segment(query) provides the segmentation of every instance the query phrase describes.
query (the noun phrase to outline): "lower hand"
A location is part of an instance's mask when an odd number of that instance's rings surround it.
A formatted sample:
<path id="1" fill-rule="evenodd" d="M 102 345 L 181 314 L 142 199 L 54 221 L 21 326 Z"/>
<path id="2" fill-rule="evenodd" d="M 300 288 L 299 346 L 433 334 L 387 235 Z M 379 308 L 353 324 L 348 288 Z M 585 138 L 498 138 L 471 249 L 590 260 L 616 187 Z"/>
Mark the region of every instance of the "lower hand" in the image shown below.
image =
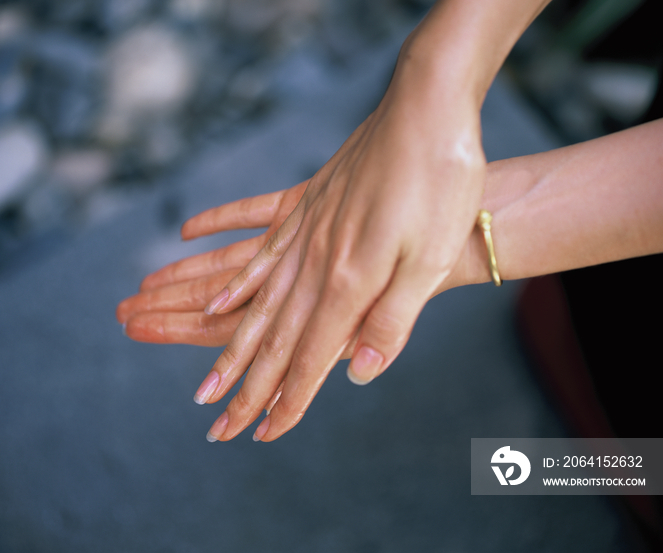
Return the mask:
<path id="1" fill-rule="evenodd" d="M 134 340 L 157 343 L 183 343 L 206 346 L 221 346 L 226 345 L 246 311 L 246 306 L 240 306 L 231 313 L 214 316 L 204 314 L 204 308 L 210 301 L 256 254 L 290 214 L 300 199 L 306 187 L 306 181 L 289 189 L 252 198 L 247 198 L 208 210 L 188 220 L 182 228 L 182 238 L 188 240 L 218 232 L 246 228 L 269 227 L 262 235 L 170 264 L 146 277 L 141 284 L 139 293 L 121 302 L 116 311 L 117 320 L 124 325 L 125 333 Z"/>

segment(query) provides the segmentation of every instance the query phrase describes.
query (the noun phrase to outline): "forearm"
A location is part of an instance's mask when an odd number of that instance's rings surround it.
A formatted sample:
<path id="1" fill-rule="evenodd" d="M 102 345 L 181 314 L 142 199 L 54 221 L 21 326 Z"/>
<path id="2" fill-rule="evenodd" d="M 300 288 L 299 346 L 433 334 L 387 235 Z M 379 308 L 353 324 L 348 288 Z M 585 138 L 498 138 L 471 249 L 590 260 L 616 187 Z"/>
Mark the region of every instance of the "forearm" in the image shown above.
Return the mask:
<path id="1" fill-rule="evenodd" d="M 482 103 L 486 93 L 495 76 L 515 43 L 536 16 L 540 13 L 550 0 L 440 0 L 432 8 L 426 17 L 404 43 L 399 62 L 409 74 L 409 78 L 421 85 L 422 102 L 441 105 L 445 99 L 458 101 L 460 97 L 470 99 L 478 108 Z"/>
<path id="2" fill-rule="evenodd" d="M 587 142 L 539 154 L 506 160 L 489 164 L 486 190 L 481 205 L 493 213 L 493 235 L 500 272 L 504 279 L 520 279 L 629 258 L 663 252 L 663 119 Z M 473 233 L 454 278 L 454 285 L 489 281 L 486 252 L 482 236 L 477 230 Z"/>

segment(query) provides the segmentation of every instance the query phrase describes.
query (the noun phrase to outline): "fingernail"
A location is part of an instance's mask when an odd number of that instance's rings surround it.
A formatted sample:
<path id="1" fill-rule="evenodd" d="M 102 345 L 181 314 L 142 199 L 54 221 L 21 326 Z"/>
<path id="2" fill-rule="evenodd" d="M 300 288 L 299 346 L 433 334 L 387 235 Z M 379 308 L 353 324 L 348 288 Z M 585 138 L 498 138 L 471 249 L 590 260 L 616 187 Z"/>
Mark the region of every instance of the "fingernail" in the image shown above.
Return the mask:
<path id="1" fill-rule="evenodd" d="M 124 336 L 127 336 L 126 327 L 127 327 L 127 323 L 126 322 L 122 324 L 122 332 Z"/>
<path id="2" fill-rule="evenodd" d="M 219 374 L 215 371 L 211 371 L 202 383 L 194 396 L 194 400 L 197 404 L 202 405 L 206 403 L 209 398 L 213 393 L 216 389 L 219 381 Z"/>
<path id="3" fill-rule="evenodd" d="M 260 424 L 256 430 L 253 436 L 253 442 L 257 442 L 261 440 L 267 432 L 270 424 L 270 418 L 268 415 Z"/>
<path id="4" fill-rule="evenodd" d="M 357 385 L 365 385 L 372 381 L 377 375 L 380 368 L 384 360 L 383 356 L 375 350 L 366 346 L 362 346 L 352 360 L 347 370 L 347 375 L 350 381 Z"/>
<path id="5" fill-rule="evenodd" d="M 229 289 L 225 288 L 205 307 L 205 313 L 209 315 L 213 315 L 223 308 L 227 304 L 229 297 Z"/>
<path id="6" fill-rule="evenodd" d="M 229 419 L 227 412 L 224 412 L 215 422 L 212 426 L 207 434 L 207 441 L 212 442 L 217 441 L 221 437 L 222 437 L 228 425 Z"/>

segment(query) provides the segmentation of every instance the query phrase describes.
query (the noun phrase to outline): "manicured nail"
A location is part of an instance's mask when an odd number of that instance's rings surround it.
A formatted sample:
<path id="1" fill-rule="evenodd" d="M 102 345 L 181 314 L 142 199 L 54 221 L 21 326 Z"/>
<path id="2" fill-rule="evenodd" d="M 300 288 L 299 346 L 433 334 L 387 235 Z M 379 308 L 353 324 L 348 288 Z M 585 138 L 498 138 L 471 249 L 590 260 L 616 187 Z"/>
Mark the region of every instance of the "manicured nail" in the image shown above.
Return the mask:
<path id="1" fill-rule="evenodd" d="M 225 288 L 205 307 L 205 313 L 209 315 L 213 315 L 223 308 L 228 302 L 229 296 L 229 289 Z"/>
<path id="2" fill-rule="evenodd" d="M 207 434 L 207 441 L 212 442 L 217 441 L 224 433 L 228 425 L 229 419 L 227 412 L 224 412 L 215 422 L 212 426 Z"/>
<path id="3" fill-rule="evenodd" d="M 205 404 L 210 397 L 216 389 L 219 381 L 219 374 L 215 371 L 211 371 L 202 383 L 194 396 L 194 400 L 197 404 L 201 405 Z"/>
<path id="4" fill-rule="evenodd" d="M 383 356 L 375 350 L 366 346 L 362 346 L 352 360 L 347 370 L 347 375 L 350 381 L 357 385 L 365 385 L 372 381 L 378 374 L 380 368 L 384 361 Z"/>
<path id="5" fill-rule="evenodd" d="M 257 428 L 253 436 L 253 442 L 257 442 L 261 440 L 267 432 L 270 424 L 270 418 L 268 415 L 260 424 Z"/>

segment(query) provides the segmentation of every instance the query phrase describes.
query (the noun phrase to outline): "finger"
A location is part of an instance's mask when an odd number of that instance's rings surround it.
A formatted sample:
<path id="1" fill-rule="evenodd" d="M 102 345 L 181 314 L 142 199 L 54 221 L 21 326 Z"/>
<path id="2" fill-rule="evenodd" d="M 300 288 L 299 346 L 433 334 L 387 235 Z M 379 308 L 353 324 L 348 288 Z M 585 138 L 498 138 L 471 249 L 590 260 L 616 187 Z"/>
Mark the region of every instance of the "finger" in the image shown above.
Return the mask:
<path id="1" fill-rule="evenodd" d="M 404 347 L 412 331 L 414 324 L 427 300 L 432 296 L 441 279 L 440 272 L 428 272 L 413 264 L 402 262 L 397 268 L 387 289 L 371 308 L 363 322 L 360 334 L 347 373 L 349 379 L 354 383 L 360 385 L 367 384 L 387 369 Z"/>
<path id="2" fill-rule="evenodd" d="M 232 244 L 226 247 L 187 258 L 168 265 L 147 276 L 140 285 L 140 290 L 143 291 L 175 283 L 192 279 L 233 268 L 243 267 L 258 253 L 265 243 L 267 237 L 263 235 Z"/>
<path id="3" fill-rule="evenodd" d="M 271 411 L 280 397 L 282 393 L 285 382 L 286 381 L 282 381 L 272 398 L 265 407 L 266 415 L 269 415 Z M 341 355 L 340 359 L 348 359 L 351 357 L 358 338 L 358 332 L 355 336 L 348 344 Z"/>
<path id="4" fill-rule="evenodd" d="M 204 308 L 215 295 L 222 288 L 238 273 L 240 269 L 233 269 L 225 271 L 218 272 L 210 275 L 146 290 L 124 300 L 118 306 L 116 312 L 117 321 L 124 323 L 131 317 L 140 312 L 155 311 L 188 312 L 203 311 Z"/>
<path id="5" fill-rule="evenodd" d="M 284 387 L 285 381 L 282 381 L 272 398 L 265 407 L 266 415 L 269 415 L 271 411 L 280 397 L 282 393 Z M 351 358 L 355 346 L 358 338 L 358 332 L 352 340 L 348 343 L 340 357 L 340 359 L 347 359 Z"/>
<path id="6" fill-rule="evenodd" d="M 269 415 L 272 409 L 280 397 L 284 386 L 284 381 L 282 381 L 272 398 L 265 407 L 266 414 Z"/>
<path id="7" fill-rule="evenodd" d="M 298 252 L 291 252 L 282 259 L 270 277 L 252 300 L 247 312 L 227 346 L 195 394 L 194 399 L 198 404 L 215 402 L 222 398 L 233 385 L 240 379 L 254 359 L 259 349 L 265 332 L 287 294 L 297 273 Z M 213 426 L 212 435 L 219 437 L 222 433 L 216 434 Z M 274 392 L 279 383 L 276 383 L 272 392 Z M 215 315 L 214 317 L 223 317 L 223 315 Z M 267 403 L 269 396 L 263 404 Z"/>
<path id="8" fill-rule="evenodd" d="M 168 343 L 186 344 L 213 347 L 223 346 L 228 343 L 247 311 L 248 307 L 243 307 L 230 313 L 217 316 L 208 316 L 201 312 L 176 313 L 172 312 L 144 312 L 136 314 L 126 322 L 125 331 L 126 335 L 135 341 L 164 344 Z"/>
<path id="9" fill-rule="evenodd" d="M 217 429 L 213 426 L 210 432 L 219 439 L 226 441 L 231 439 L 241 432 L 257 418 L 277 392 L 279 386 L 283 381 L 289 368 L 293 353 L 317 301 L 319 287 L 312 278 L 308 278 L 309 271 L 300 271 L 282 306 L 265 332 L 258 351 L 240 389 L 229 403 L 224 414 L 218 419 L 227 423 L 221 434 L 217 434 Z"/>
<path id="10" fill-rule="evenodd" d="M 268 416 L 259 426 L 254 436 L 254 440 L 271 441 L 279 437 L 297 424 L 303 416 L 333 367 L 357 337 L 357 330 L 373 299 L 369 296 L 362 305 L 361 296 L 346 289 L 344 294 L 338 294 L 340 287 L 333 286 L 326 289 L 324 294 L 306 323 L 305 328 L 292 356 L 281 395 Z"/>
<path id="11" fill-rule="evenodd" d="M 216 207 L 205 211 L 191 218 L 185 222 L 181 230 L 182 239 L 187 240 L 219 232 L 230 230 L 265 227 L 270 225 L 278 208 L 282 198 L 286 191 L 279 191 L 254 197 L 246 198 Z"/>
<path id="12" fill-rule="evenodd" d="M 288 249 L 302 221 L 304 206 L 300 203 L 282 225 L 266 242 L 260 251 L 250 261 L 205 308 L 205 312 L 209 314 L 218 314 L 230 311 L 242 304 L 257 293 L 260 288 L 267 279 L 281 258 Z"/>

